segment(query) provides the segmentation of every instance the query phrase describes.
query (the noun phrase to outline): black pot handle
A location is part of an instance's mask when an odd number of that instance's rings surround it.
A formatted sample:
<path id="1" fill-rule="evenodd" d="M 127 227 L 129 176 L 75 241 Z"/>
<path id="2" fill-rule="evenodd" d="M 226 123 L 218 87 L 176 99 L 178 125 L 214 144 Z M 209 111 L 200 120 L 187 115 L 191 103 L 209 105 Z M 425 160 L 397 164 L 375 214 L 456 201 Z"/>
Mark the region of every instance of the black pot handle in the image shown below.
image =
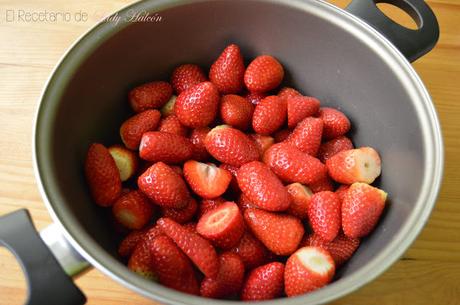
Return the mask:
<path id="1" fill-rule="evenodd" d="M 433 12 L 424 0 L 353 0 L 345 10 L 362 19 L 376 29 L 394 44 L 408 60 L 412 62 L 430 51 L 437 43 L 439 36 L 439 27 L 437 19 Z M 386 16 L 376 5 L 376 3 L 387 3 L 392 4 L 400 8 L 410 15 L 416 22 L 418 26 L 417 30 L 409 29 L 398 24 Z"/>
<path id="2" fill-rule="evenodd" d="M 52 253 L 45 244 L 36 231 L 33 225 L 28 211 L 24 210 L 20 210 L 10 214 L 0 217 L 0 246 L 6 246 L 17 257 L 26 275 L 28 286 L 28 296 L 27 305 L 81 305 L 86 303 L 86 298 L 80 290 L 73 282 L 71 278 L 66 274 Z"/>

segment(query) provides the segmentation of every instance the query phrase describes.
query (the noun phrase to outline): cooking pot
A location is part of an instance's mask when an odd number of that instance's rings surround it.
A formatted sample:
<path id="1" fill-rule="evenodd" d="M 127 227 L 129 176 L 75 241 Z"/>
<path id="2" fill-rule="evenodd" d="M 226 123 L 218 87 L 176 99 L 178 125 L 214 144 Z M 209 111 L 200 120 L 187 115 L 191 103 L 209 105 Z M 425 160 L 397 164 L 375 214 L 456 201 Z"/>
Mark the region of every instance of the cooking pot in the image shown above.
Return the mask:
<path id="1" fill-rule="evenodd" d="M 184 294 L 146 280 L 127 269 L 117 256 L 115 239 L 104 210 L 93 203 L 84 179 L 83 164 L 89 143 L 100 141 L 108 145 L 119 142 L 118 127 L 130 114 L 126 93 L 132 88 L 147 81 L 166 79 L 174 67 L 182 63 L 197 63 L 207 68 L 227 44 L 239 44 L 247 61 L 259 54 L 271 54 L 280 60 L 287 72 L 285 83 L 294 86 L 304 93 L 319 98 L 324 106 L 339 107 L 353 122 L 352 136 L 356 146 L 369 145 L 380 151 L 383 162 L 382 175 L 376 184 L 390 194 L 385 214 L 373 234 L 364 240 L 351 261 L 338 271 L 335 281 L 326 287 L 306 295 L 293 298 L 268 301 L 263 304 L 317 304 L 329 302 L 355 290 L 377 277 L 399 258 L 414 240 L 426 222 L 435 203 L 441 182 L 443 169 L 443 146 L 441 132 L 434 106 L 426 89 L 409 62 L 418 58 L 433 48 L 439 36 L 438 24 L 433 13 L 423 0 L 354 0 L 345 11 L 323 1 L 279 0 L 145 0 L 131 5 L 98 24 L 73 45 L 55 69 L 42 95 L 36 119 L 33 149 L 36 178 L 43 198 L 55 223 L 37 235 L 26 211 L 22 210 L 0 218 L 0 241 L 18 257 L 26 273 L 29 286 L 28 304 L 83 304 L 86 298 L 70 279 L 90 266 L 94 266 L 113 279 L 147 297 L 166 304 L 201 305 L 205 300 L 201 297 Z M 419 30 L 410 30 L 393 22 L 378 9 L 374 2 L 387 2 L 398 6 L 410 14 L 418 23 Z M 233 302 L 212 300 L 213 304 L 228 304 Z"/>

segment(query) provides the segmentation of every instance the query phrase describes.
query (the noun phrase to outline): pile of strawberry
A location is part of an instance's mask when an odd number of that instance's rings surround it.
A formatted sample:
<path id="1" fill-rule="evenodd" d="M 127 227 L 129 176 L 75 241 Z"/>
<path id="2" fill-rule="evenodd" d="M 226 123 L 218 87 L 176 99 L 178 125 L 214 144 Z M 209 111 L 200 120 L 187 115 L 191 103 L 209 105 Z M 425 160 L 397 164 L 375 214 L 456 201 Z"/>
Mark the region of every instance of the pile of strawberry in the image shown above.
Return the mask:
<path id="1" fill-rule="evenodd" d="M 371 147 L 355 148 L 346 134 L 350 129 L 350 122 L 343 112 L 332 108 L 321 107 L 318 99 L 302 95 L 293 88 L 284 88 L 274 94 L 284 77 L 283 67 L 275 58 L 265 55 L 255 58 L 246 68 L 239 47 L 233 44 L 228 46 L 210 68 L 209 79 L 200 67 L 192 64 L 181 65 L 174 70 L 170 82 L 156 81 L 134 88 L 128 96 L 135 114 L 121 125 L 120 134 L 123 144 L 107 148 L 100 144 L 90 145 L 85 164 L 85 173 L 93 199 L 99 206 L 110 207 L 115 221 L 129 232 L 119 246 L 119 255 L 126 259 L 131 270 L 143 276 L 180 291 L 212 298 L 240 298 L 244 300 L 264 300 L 307 293 L 328 284 L 333 278 L 337 268 L 350 259 L 360 244 L 360 239 L 373 230 L 385 206 L 386 193 L 370 185 L 381 173 L 381 162 L 378 153 Z"/>

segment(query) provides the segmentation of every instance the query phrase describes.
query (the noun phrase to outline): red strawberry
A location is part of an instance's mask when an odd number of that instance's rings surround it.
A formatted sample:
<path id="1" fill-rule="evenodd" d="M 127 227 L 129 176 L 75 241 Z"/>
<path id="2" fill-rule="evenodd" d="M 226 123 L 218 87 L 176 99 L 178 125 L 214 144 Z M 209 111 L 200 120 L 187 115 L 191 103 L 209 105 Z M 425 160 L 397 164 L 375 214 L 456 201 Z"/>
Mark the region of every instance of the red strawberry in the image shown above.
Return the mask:
<path id="1" fill-rule="evenodd" d="M 180 163 L 191 158 L 193 150 L 193 147 L 190 141 L 186 138 L 182 136 L 166 132 L 156 131 L 144 133 L 140 145 L 140 157 L 145 160 L 153 162 Z"/>
<path id="2" fill-rule="evenodd" d="M 173 95 L 172 95 L 168 102 L 162 107 L 160 111 L 163 118 L 165 118 L 169 116 L 170 115 L 174 114 L 174 108 L 177 96 Z"/>
<path id="3" fill-rule="evenodd" d="M 240 191 L 236 177 L 238 169 L 240 169 L 238 167 L 223 163 L 219 167 L 226 170 L 230 172 L 232 176 L 232 179 L 229 186 L 229 190 L 236 195 L 240 193 Z"/>
<path id="4" fill-rule="evenodd" d="M 254 105 L 256 105 L 267 96 L 265 93 L 250 92 L 246 94 L 245 98 Z"/>
<path id="5" fill-rule="evenodd" d="M 300 122 L 306 118 L 312 116 L 316 115 L 319 111 L 320 103 L 318 99 L 312 97 L 302 96 L 294 97 L 287 98 L 287 109 L 288 127 L 293 128 Z"/>
<path id="6" fill-rule="evenodd" d="M 214 248 L 209 242 L 198 234 L 190 231 L 174 221 L 168 218 L 160 218 L 157 223 L 166 235 L 170 237 L 178 246 L 207 277 L 216 277 L 219 270 L 219 262 L 218 257 Z"/>
<path id="7" fill-rule="evenodd" d="M 338 110 L 333 108 L 324 107 L 320 109 L 319 114 L 319 118 L 323 120 L 324 126 L 323 137 L 326 139 L 333 139 L 343 135 L 347 133 L 351 129 L 351 124 L 349 120 L 345 115 L 345 114 Z"/>
<path id="8" fill-rule="evenodd" d="M 287 109 L 286 104 L 284 100 L 276 96 L 268 96 L 258 103 L 255 108 L 252 121 L 252 125 L 255 132 L 262 135 L 268 135 L 273 133 L 279 129 L 283 125 L 286 120 L 287 113 Z"/>
<path id="9" fill-rule="evenodd" d="M 210 128 L 206 127 L 202 127 L 204 128 L 198 128 L 193 130 L 190 137 L 190 141 L 192 142 L 193 146 L 193 154 L 192 156 L 194 160 L 200 161 L 204 161 L 209 160 L 210 156 L 206 149 L 204 142 L 206 137 L 210 130 Z"/>
<path id="10" fill-rule="evenodd" d="M 344 196 L 342 204 L 342 225 L 344 233 L 349 237 L 354 238 L 360 238 L 369 234 L 375 227 L 382 213 L 385 206 L 385 202 L 387 197 L 387 193 L 379 189 L 364 183 L 353 183 Z"/>
<path id="11" fill-rule="evenodd" d="M 183 177 L 184 174 L 183 173 L 182 167 L 181 167 L 177 165 L 171 165 L 171 167 L 170 165 L 171 169 L 179 175 Z"/>
<path id="12" fill-rule="evenodd" d="M 323 121 L 317 118 L 309 117 L 301 121 L 286 140 L 285 142 L 293 145 L 303 152 L 308 154 L 312 156 L 316 156 L 320 147 L 323 129 Z"/>
<path id="13" fill-rule="evenodd" d="M 207 80 L 206 76 L 203 71 L 199 66 L 192 64 L 183 64 L 174 69 L 172 73 L 171 80 L 172 87 L 177 94 L 179 94 L 198 84 Z"/>
<path id="14" fill-rule="evenodd" d="M 219 94 L 215 86 L 209 82 L 204 82 L 198 84 L 183 92 L 177 97 L 174 108 L 175 114 L 183 125 L 187 127 L 194 128 L 205 127 L 214 121 L 217 113 L 219 100 L 220 99 Z"/>
<path id="15" fill-rule="evenodd" d="M 161 115 L 158 110 L 146 110 L 130 118 L 124 122 L 121 126 L 120 131 L 120 135 L 122 140 L 126 147 L 132 150 L 138 150 L 141 139 L 143 134 L 148 131 L 155 130 L 158 126 L 160 119 Z"/>
<path id="16" fill-rule="evenodd" d="M 196 228 L 196 223 L 194 222 L 190 222 L 182 225 L 184 229 L 188 230 L 190 232 L 197 233 Z"/>
<path id="17" fill-rule="evenodd" d="M 216 86 L 220 93 L 225 94 L 235 94 L 241 91 L 243 86 L 243 80 L 245 69 L 244 60 L 239 47 L 235 44 L 231 44 L 224 49 L 224 50 L 210 68 L 209 77 L 212 83 Z"/>
<path id="18" fill-rule="evenodd" d="M 243 211 L 248 208 L 257 208 L 257 206 L 253 204 L 251 200 L 243 193 L 241 193 L 237 201 L 237 203 L 240 209 Z"/>
<path id="19" fill-rule="evenodd" d="M 187 222 L 191 220 L 194 216 L 195 215 L 198 208 L 198 205 L 195 199 L 191 199 L 185 208 L 180 209 L 168 208 L 162 208 L 162 213 L 163 217 L 167 217 L 177 222 L 182 224 Z"/>
<path id="20" fill-rule="evenodd" d="M 121 181 L 125 181 L 132 177 L 136 172 L 138 168 L 138 158 L 136 154 L 132 151 L 120 145 L 115 145 L 108 148 L 109 151 L 114 160 L 117 167 L 119 171 Z"/>
<path id="21" fill-rule="evenodd" d="M 232 179 L 231 173 L 224 169 L 218 167 L 211 163 L 203 163 L 193 160 L 189 160 L 184 165 L 184 175 L 186 180 L 193 191 L 198 195 L 203 198 L 209 199 L 216 198 L 223 194 L 226 190 Z"/>
<path id="22" fill-rule="evenodd" d="M 224 249 L 229 249 L 235 246 L 239 241 L 244 231 L 244 221 L 237 205 L 233 202 L 226 202 L 204 214 L 199 220 L 197 226 L 197 232 L 209 240 L 211 240 L 217 247 Z"/>
<path id="23" fill-rule="evenodd" d="M 250 270 L 261 265 L 265 263 L 267 258 L 268 252 L 264 245 L 249 232 L 247 230 L 243 235 L 238 243 L 231 251 L 239 255 L 241 258 L 246 268 L 246 270 Z"/>
<path id="24" fill-rule="evenodd" d="M 263 55 L 257 57 L 250 63 L 245 72 L 244 77 L 244 82 L 249 91 L 253 92 L 257 92 L 261 93 L 269 91 L 279 86 L 283 79 L 284 75 L 284 70 L 281 64 L 274 57 L 267 55 Z"/>
<path id="25" fill-rule="evenodd" d="M 144 193 L 157 204 L 162 207 L 169 208 L 175 208 L 179 209 L 184 208 L 188 205 L 191 199 L 189 192 L 184 181 L 180 175 L 179 175 L 167 165 L 161 162 L 158 162 L 153 165 L 138 178 L 138 185 L 141 191 Z"/>
<path id="26" fill-rule="evenodd" d="M 315 234 L 311 235 L 306 239 L 305 246 L 312 246 L 319 247 L 323 248 L 329 252 L 335 263 L 337 267 L 341 266 L 344 263 L 350 259 L 359 246 L 360 240 L 356 238 L 350 238 L 346 236 L 341 232 L 333 241 L 329 242 L 326 241 L 319 236 Z"/>
<path id="27" fill-rule="evenodd" d="M 271 136 L 266 136 L 258 134 L 251 134 L 250 136 L 253 140 L 258 148 L 260 156 L 262 157 L 266 150 L 271 147 L 274 143 L 274 138 L 270 137 Z"/>
<path id="28" fill-rule="evenodd" d="M 381 160 L 377 151 L 370 147 L 361 147 L 361 148 L 343 151 L 333 156 L 326 161 L 328 172 L 331 178 L 340 183 L 347 184 L 351 184 L 355 182 L 373 183 L 376 178 L 381 174 Z"/>
<path id="29" fill-rule="evenodd" d="M 206 277 L 201 284 L 200 292 L 202 296 L 210 298 L 221 298 L 230 297 L 239 293 L 243 284 L 244 276 L 244 266 L 240 258 L 236 253 L 226 252 L 221 254 L 219 258 L 220 265 L 218 275 L 214 278 Z"/>
<path id="30" fill-rule="evenodd" d="M 286 98 L 284 99 L 295 97 L 300 97 L 303 95 L 298 91 L 290 87 L 283 87 L 279 92 L 277 95 L 282 98 Z"/>
<path id="31" fill-rule="evenodd" d="M 162 81 L 156 81 L 139 86 L 130 91 L 129 96 L 129 101 L 132 108 L 136 113 L 142 112 L 148 109 L 160 108 L 171 98 L 172 94 L 172 88 L 170 84 L 166 82 Z"/>
<path id="32" fill-rule="evenodd" d="M 339 137 L 331 140 L 322 144 L 321 145 L 318 154 L 318 158 L 324 163 L 331 157 L 340 152 L 345 150 L 349 150 L 354 148 L 354 147 L 350 139 L 345 136 L 341 136 Z"/>
<path id="33" fill-rule="evenodd" d="M 253 161 L 258 160 L 259 156 L 258 150 L 254 142 L 245 134 L 239 130 L 230 127 L 226 125 L 222 125 L 214 128 L 207 134 L 205 141 L 205 146 L 208 152 L 216 159 L 223 163 L 235 166 L 240 166 L 243 164 Z"/>
<path id="34" fill-rule="evenodd" d="M 121 196 L 114 204 L 112 208 L 112 212 L 116 220 L 121 224 L 127 228 L 132 229 L 140 229 L 144 227 L 151 219 L 153 215 L 153 208 L 151 203 L 145 195 L 139 191 L 133 191 Z"/>
<path id="35" fill-rule="evenodd" d="M 285 292 L 289 298 L 290 297 L 307 293 L 320 288 L 328 284 L 332 279 L 335 273 L 335 265 L 332 257 L 327 251 L 319 247 L 303 247 L 295 252 L 287 261 L 285 269 L 284 280 L 285 278 Z"/>
<path id="36" fill-rule="evenodd" d="M 281 182 L 275 174 L 263 163 L 258 161 L 254 161 L 241 166 L 237 174 L 237 178 L 238 184 L 241 190 L 248 198 L 252 202 L 259 208 L 271 211 L 284 211 L 289 207 L 290 203 L 289 195 Z"/>
<path id="37" fill-rule="evenodd" d="M 225 95 L 221 98 L 220 109 L 220 115 L 224 123 L 238 129 L 242 130 L 246 130 L 250 125 L 252 120 L 252 116 L 254 111 L 254 107 L 249 101 L 242 97 L 237 95 Z"/>
<path id="38" fill-rule="evenodd" d="M 317 159 L 302 152 L 294 146 L 284 142 L 282 143 L 278 143 L 269 148 L 265 153 L 263 159 L 273 172 L 284 181 L 289 183 L 298 182 L 304 184 L 309 184 L 323 179 L 326 175 L 326 167 Z"/>
<path id="39" fill-rule="evenodd" d="M 291 203 L 286 213 L 288 213 L 301 219 L 307 219 L 308 215 L 308 208 L 310 203 L 311 197 L 313 194 L 311 190 L 307 187 L 299 183 L 294 183 L 287 186 L 286 187 L 291 199 Z"/>
<path id="40" fill-rule="evenodd" d="M 244 284 L 241 296 L 242 301 L 256 301 L 269 300 L 281 297 L 284 289 L 284 270 L 285 268 L 283 264 L 279 262 L 274 262 L 258 267 L 250 272 Z"/>
<path id="41" fill-rule="evenodd" d="M 200 218 L 206 213 L 216 208 L 226 202 L 223 198 L 219 197 L 218 197 L 214 199 L 203 199 L 200 204 L 199 208 L 198 217 Z"/>
<path id="42" fill-rule="evenodd" d="M 338 196 L 341 201 L 343 201 L 345 195 L 349 188 L 349 185 L 340 185 L 338 189 L 335 192 Z"/>
<path id="43" fill-rule="evenodd" d="M 162 119 L 160 122 L 158 129 L 158 131 L 165 132 L 167 132 L 179 135 L 187 138 L 188 130 L 186 127 L 182 125 L 176 115 L 171 115 Z"/>
<path id="44" fill-rule="evenodd" d="M 314 194 L 315 193 L 316 193 L 324 191 L 334 191 L 334 186 L 333 182 L 329 176 L 327 174 L 325 177 L 308 185 Z"/>
<path id="45" fill-rule="evenodd" d="M 135 248 L 143 239 L 145 235 L 147 230 L 133 230 L 123 239 L 119 245 L 118 250 L 118 254 L 122 257 L 130 257 L 133 252 Z"/>
<path id="46" fill-rule="evenodd" d="M 279 214 L 257 209 L 246 209 L 244 213 L 244 219 L 254 234 L 270 251 L 277 255 L 288 255 L 294 252 L 297 248 L 301 240 L 304 233 L 304 228 L 300 220 L 293 216 L 285 214 Z"/>
<path id="47" fill-rule="evenodd" d="M 290 136 L 291 132 L 292 131 L 288 129 L 284 129 L 277 132 L 273 135 L 275 142 L 275 143 L 279 143 L 284 141 L 285 140 Z"/>
<path id="48" fill-rule="evenodd" d="M 92 197 L 96 204 L 106 207 L 112 205 L 121 194 L 121 181 L 119 171 L 113 158 L 107 148 L 101 144 L 95 143 L 89 147 L 84 165 L 86 180 L 90 189 Z"/>
<path id="49" fill-rule="evenodd" d="M 128 264 L 128 268 L 139 275 L 147 279 L 152 280 L 157 280 L 157 275 L 154 268 L 154 264 L 152 261 L 152 257 L 151 252 L 149 248 L 149 244 L 144 242 L 139 242 L 135 248 L 132 254 L 129 259 Z"/>
<path id="50" fill-rule="evenodd" d="M 308 209 L 308 217 L 312 228 L 315 233 L 326 241 L 333 241 L 337 236 L 341 227 L 341 202 L 338 196 L 334 192 L 326 191 L 313 194 Z"/>
<path id="51" fill-rule="evenodd" d="M 197 280 L 196 280 L 193 267 L 190 261 L 187 257 L 168 236 L 158 236 L 150 243 L 149 248 L 151 253 L 152 265 L 160 283 L 168 287 L 184 292 L 197 295 L 199 294 L 199 288 Z"/>

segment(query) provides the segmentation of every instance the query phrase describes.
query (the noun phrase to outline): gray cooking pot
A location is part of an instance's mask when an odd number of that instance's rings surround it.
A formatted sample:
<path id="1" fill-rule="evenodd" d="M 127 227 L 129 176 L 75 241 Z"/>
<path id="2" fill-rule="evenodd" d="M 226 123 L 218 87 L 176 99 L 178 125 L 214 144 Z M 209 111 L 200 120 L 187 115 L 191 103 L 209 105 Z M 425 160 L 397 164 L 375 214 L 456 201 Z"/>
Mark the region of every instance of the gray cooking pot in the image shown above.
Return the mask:
<path id="1" fill-rule="evenodd" d="M 89 144 L 98 140 L 110 144 L 119 142 L 117 129 L 130 113 L 126 97 L 130 88 L 147 81 L 165 79 L 178 64 L 192 62 L 207 68 L 228 43 L 238 43 L 248 61 L 258 54 L 271 54 L 281 61 L 287 72 L 286 83 L 294 86 L 304 93 L 317 97 L 326 105 L 341 108 L 353 122 L 352 136 L 357 146 L 370 145 L 379 151 L 383 160 L 383 174 L 377 184 L 390 194 L 385 215 L 372 235 L 364 240 L 352 260 L 339 271 L 333 283 L 315 292 L 294 298 L 270 301 L 263 304 L 316 304 L 329 302 L 355 290 L 377 277 L 400 257 L 414 240 L 426 222 L 435 203 L 441 182 L 443 167 L 443 146 L 439 122 L 428 92 L 409 63 L 433 48 L 439 36 L 437 20 L 423 0 L 385 0 L 404 9 L 417 20 L 420 30 L 409 30 L 394 23 L 379 11 L 373 0 L 356 0 L 344 11 L 322 1 L 246 0 L 201 1 L 183 0 L 145 0 L 123 9 L 106 22 L 102 22 L 81 38 L 65 55 L 50 78 L 42 97 L 36 120 L 34 146 L 34 159 L 37 180 L 44 200 L 55 222 L 37 237 L 26 211 L 20 211 L 0 218 L 0 241 L 17 255 L 26 272 L 30 289 L 28 304 L 83 304 L 86 298 L 69 279 L 91 265 L 117 281 L 151 299 L 168 304 L 203 304 L 206 299 L 181 293 L 144 279 L 129 271 L 117 258 L 115 240 L 104 210 L 92 203 L 84 179 L 82 165 Z M 135 13 L 149 12 L 152 20 L 142 22 L 126 22 Z M 227 301 L 211 301 L 216 305 L 231 303 Z"/>

